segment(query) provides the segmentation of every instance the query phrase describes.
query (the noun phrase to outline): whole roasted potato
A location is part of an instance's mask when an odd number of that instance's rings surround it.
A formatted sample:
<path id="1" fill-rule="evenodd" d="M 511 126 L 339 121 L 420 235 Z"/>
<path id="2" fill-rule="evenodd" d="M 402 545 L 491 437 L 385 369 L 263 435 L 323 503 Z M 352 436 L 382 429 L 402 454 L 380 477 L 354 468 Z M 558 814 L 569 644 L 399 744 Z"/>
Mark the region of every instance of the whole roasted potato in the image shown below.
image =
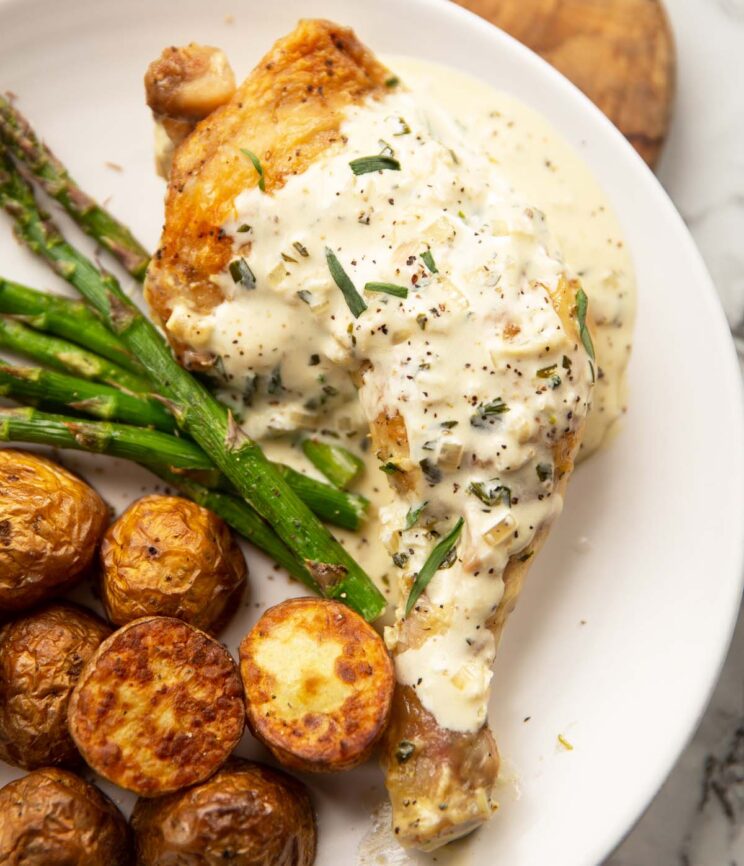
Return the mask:
<path id="1" fill-rule="evenodd" d="M 77 582 L 91 563 L 108 519 L 108 510 L 100 496 L 83 481 L 58 465 L 42 457 L 26 452 L 6 449 L 0 451 L 0 615 L 24 609 L 65 589 Z"/>
<path id="2" fill-rule="evenodd" d="M 84 667 L 71 696 L 68 713 L 69 732 L 88 765 L 111 782 L 145 797 L 161 796 L 198 783 L 209 777 L 225 762 L 241 738 L 245 723 L 240 679 L 237 666 L 225 647 L 211 636 L 180 620 L 168 617 L 146 617 L 128 624 L 105 640 Z"/>
<path id="3" fill-rule="evenodd" d="M 55 603 L 27 614 L 0 628 L 0 759 L 27 769 L 62 764 L 70 765 L 80 761 L 80 756 L 68 732 L 67 713 L 70 695 L 84 665 L 111 630 L 101 619 L 80 607 L 67 603 Z"/>
<path id="4" fill-rule="evenodd" d="M 102 573 L 102 598 L 109 618 L 119 626 L 146 615 L 174 616 L 205 630 L 214 632 L 224 625 L 236 609 L 245 587 L 247 570 L 243 555 L 225 523 L 210 511 L 180 497 L 151 495 L 136 501 L 109 528 L 104 538 L 101 551 Z"/>
<path id="5" fill-rule="evenodd" d="M 33 772 L 0 788 L 0 862 L 5 866 L 129 866 L 132 862 L 132 839 L 126 820 L 111 800 L 95 787 L 72 773 L 56 768 L 45 768 Z"/>
<path id="6" fill-rule="evenodd" d="M 225 862 L 235 866 L 309 866 L 314 862 L 316 847 L 316 822 L 310 798 L 304 785 L 286 774 L 257 763 L 234 759 L 204 783 L 187 790 L 154 800 L 139 799 L 131 816 L 135 834 L 138 866 L 222 866 Z"/>
<path id="7" fill-rule="evenodd" d="M 252 733 L 267 746 L 281 763 L 296 770 L 325 772 L 351 769 L 367 759 L 386 728 L 390 715 L 394 681 L 393 665 L 384 643 L 377 633 L 362 617 L 339 602 L 306 597 L 286 600 L 266 611 L 240 644 L 240 669 L 245 693 L 247 720 Z"/>

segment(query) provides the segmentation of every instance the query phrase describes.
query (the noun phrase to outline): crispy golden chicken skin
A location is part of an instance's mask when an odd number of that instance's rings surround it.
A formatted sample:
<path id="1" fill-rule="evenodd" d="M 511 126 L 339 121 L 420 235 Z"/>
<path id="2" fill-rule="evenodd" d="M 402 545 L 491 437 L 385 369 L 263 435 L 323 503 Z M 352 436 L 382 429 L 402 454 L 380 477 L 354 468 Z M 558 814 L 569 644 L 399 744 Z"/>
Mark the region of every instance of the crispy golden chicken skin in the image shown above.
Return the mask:
<path id="1" fill-rule="evenodd" d="M 133 848 L 129 827 L 124 817 L 111 800 L 98 789 L 74 774 L 60 769 L 44 768 L 10 783 L 0 790 L 0 862 L 5 866 L 132 866 Z"/>
<path id="2" fill-rule="evenodd" d="M 210 278 L 225 269 L 232 255 L 232 243 L 219 229 L 233 214 L 233 203 L 238 193 L 259 183 L 256 169 L 240 148 L 248 148 L 266 165 L 264 179 L 266 192 L 281 188 L 288 176 L 300 173 L 324 150 L 338 140 L 343 108 L 377 92 L 383 93 L 389 73 L 358 40 L 352 30 L 325 21 L 303 20 L 292 33 L 277 42 L 227 103 L 203 120 L 176 151 L 167 194 L 165 227 L 160 246 L 148 270 L 145 291 L 149 305 L 162 324 L 167 322 L 174 304 L 183 298 L 196 310 L 207 311 L 222 300 L 221 291 Z M 182 358 L 194 364 L 199 361 L 191 354 Z"/>
<path id="3" fill-rule="evenodd" d="M 132 824 L 135 832 L 138 866 L 220 866 L 225 863 L 235 866 L 312 866 L 316 849 L 316 822 L 310 798 L 304 785 L 288 775 L 260 764 L 232 758 L 226 765 L 207 781 L 182 792 L 153 800 L 138 800 L 132 816 Z"/>
<path id="4" fill-rule="evenodd" d="M 215 632 L 224 626 L 237 609 L 245 588 L 247 569 L 242 552 L 225 523 L 211 512 L 181 497 L 152 495 L 136 501 L 111 525 L 105 534 L 101 548 L 101 579 L 102 599 L 109 619 L 118 626 L 147 615 L 174 616 L 208 632 Z"/>
<path id="5" fill-rule="evenodd" d="M 239 741 L 245 725 L 240 678 L 234 660 L 219 642 L 181 620 L 165 617 L 148 617 L 129 623 L 103 642 L 83 670 L 71 698 L 68 713 L 70 733 L 87 763 L 111 782 L 146 797 L 159 796 L 202 781 L 222 765 Z"/>
<path id="6" fill-rule="evenodd" d="M 281 763 L 297 770 L 323 772 L 350 769 L 366 760 L 383 733 L 389 719 L 394 680 L 393 666 L 384 644 L 376 631 L 357 614 L 341 603 L 317 598 L 298 598 L 285 601 L 267 610 L 242 642 L 240 648 L 240 669 L 245 691 L 248 723 L 254 735 L 264 743 Z"/>
<path id="7" fill-rule="evenodd" d="M 38 455 L 4 448 L 0 453 L 0 616 L 27 608 L 68 588 L 81 579 L 94 557 L 99 541 L 108 521 L 108 510 L 102 499 L 90 486 L 62 467 Z"/>
<path id="8" fill-rule="evenodd" d="M 77 764 L 82 760 L 68 732 L 67 712 L 70 695 L 83 667 L 104 639 L 110 635 L 111 629 L 93 613 L 70 603 L 55 603 L 20 617 L 0 629 L 0 758 L 12 764 L 29 769 L 45 766 Z"/>

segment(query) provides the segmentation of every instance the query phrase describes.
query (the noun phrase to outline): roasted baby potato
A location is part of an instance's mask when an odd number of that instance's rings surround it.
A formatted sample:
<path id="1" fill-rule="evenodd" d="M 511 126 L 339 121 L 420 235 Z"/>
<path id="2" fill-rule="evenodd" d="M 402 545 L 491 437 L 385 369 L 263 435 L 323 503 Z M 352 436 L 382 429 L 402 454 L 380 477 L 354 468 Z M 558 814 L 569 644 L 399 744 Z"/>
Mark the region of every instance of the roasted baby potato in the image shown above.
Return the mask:
<path id="1" fill-rule="evenodd" d="M 131 816 L 135 834 L 138 866 L 217 866 L 226 863 L 236 866 L 311 866 L 315 857 L 317 832 L 314 812 L 307 790 L 303 784 L 281 772 L 260 764 L 232 758 L 228 764 L 205 782 L 188 790 L 153 800 L 139 799 Z"/>
<path id="2" fill-rule="evenodd" d="M 74 774 L 56 767 L 37 770 L 0 788 L 0 862 L 5 866 L 131 866 L 133 849 L 130 830 L 125 819 L 114 803 L 98 789 Z"/>
<path id="3" fill-rule="evenodd" d="M 92 560 L 108 519 L 108 510 L 100 496 L 83 481 L 58 465 L 38 455 L 16 450 L 0 450 L 0 616 L 27 608 L 66 589 L 81 579 Z"/>
<path id="4" fill-rule="evenodd" d="M 215 631 L 224 625 L 237 608 L 245 588 L 247 569 L 243 555 L 225 523 L 210 511 L 180 497 L 151 495 L 136 501 L 110 526 L 104 537 L 101 550 L 102 576 L 102 598 L 108 617 L 116 624 L 121 625 L 143 616 L 156 615 L 176 617 L 207 631 Z"/>
<path id="5" fill-rule="evenodd" d="M 366 760 L 385 728 L 389 717 L 394 680 L 393 665 L 381 638 L 359 615 L 337 602 L 312 598 L 299 598 L 285 601 L 267 611 L 240 644 L 240 660 L 248 722 L 253 733 L 286 766 L 305 771 L 332 771 L 349 769 Z"/>
<path id="6" fill-rule="evenodd" d="M 55 603 L 27 614 L 0 628 L 0 759 L 27 769 L 56 765 L 73 765 L 80 762 L 80 756 L 69 734 L 67 720 L 69 697 L 84 665 L 112 630 L 90 611 L 69 603 Z"/>
<path id="7" fill-rule="evenodd" d="M 146 797 L 159 796 L 201 782 L 218 769 L 236 746 L 244 729 L 241 683 L 236 665 L 222 644 L 201 631 L 175 618 L 149 617 L 129 623 L 103 642 L 84 668 L 71 697 L 68 715 L 70 732 L 80 752 L 91 767 L 113 783 Z"/>

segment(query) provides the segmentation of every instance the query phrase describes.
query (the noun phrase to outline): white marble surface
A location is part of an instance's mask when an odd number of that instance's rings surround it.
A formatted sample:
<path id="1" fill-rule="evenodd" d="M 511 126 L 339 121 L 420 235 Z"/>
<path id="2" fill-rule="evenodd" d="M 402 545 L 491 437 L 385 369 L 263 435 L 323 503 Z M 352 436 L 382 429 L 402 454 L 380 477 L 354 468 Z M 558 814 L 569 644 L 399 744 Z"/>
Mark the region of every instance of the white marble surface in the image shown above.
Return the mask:
<path id="1" fill-rule="evenodd" d="M 674 122 L 658 175 L 688 224 L 706 260 L 737 338 L 741 355 L 744 359 L 744 0 L 666 0 L 677 42 L 679 78 Z M 727 661 L 709 707 L 694 738 L 646 814 L 604 866 L 744 866 L 744 618 L 742 614 Z M 713 580 L 715 575 L 701 575 L 701 579 Z"/>

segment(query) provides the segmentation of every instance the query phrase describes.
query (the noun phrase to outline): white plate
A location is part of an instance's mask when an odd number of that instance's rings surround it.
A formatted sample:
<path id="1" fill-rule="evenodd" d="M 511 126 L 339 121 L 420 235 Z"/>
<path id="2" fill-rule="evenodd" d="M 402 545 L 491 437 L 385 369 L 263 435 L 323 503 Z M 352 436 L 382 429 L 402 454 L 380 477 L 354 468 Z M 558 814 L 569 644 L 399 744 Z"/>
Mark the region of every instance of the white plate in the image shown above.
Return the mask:
<path id="1" fill-rule="evenodd" d="M 146 63 L 166 45 L 195 40 L 224 46 L 240 75 L 301 16 L 323 15 L 352 25 L 375 51 L 414 55 L 454 65 L 512 93 L 545 114 L 586 159 L 610 195 L 632 249 L 639 280 L 640 306 L 630 381 L 632 404 L 621 434 L 610 448 L 577 471 L 564 515 L 533 570 L 497 661 L 491 720 L 502 750 L 518 779 L 521 798 L 506 796 L 501 814 L 453 854 L 437 854 L 436 863 L 523 866 L 594 866 L 612 849 L 647 804 L 690 735 L 707 700 L 729 641 L 740 595 L 744 518 L 743 426 L 739 375 L 726 324 L 711 284 L 685 227 L 656 180 L 617 132 L 581 94 L 544 63 L 502 33 L 451 4 L 429 0 L 338 0 L 250 2 L 205 0 L 0 0 L 0 86 L 20 94 L 22 108 L 34 119 L 85 187 L 104 199 L 154 247 L 162 218 L 162 186 L 152 173 L 150 121 L 143 102 L 142 76 Z M 355 863 L 358 842 L 368 830 L 370 810 L 382 799 L 380 775 L 372 767 L 349 775 L 309 779 L 320 808 L 320 866 Z M 117 462 L 64 456 L 69 465 L 89 467 L 93 481 L 116 507 L 148 488 L 152 479 Z M 253 557 L 253 599 L 226 637 L 233 647 L 261 607 L 290 592 L 283 576 L 268 581 L 266 561 Z M 6 220 L 0 219 L 1 273 L 39 286 L 60 288 L 55 278 L 12 243 Z M 576 746 L 570 753 L 557 747 L 560 732 Z M 0 783 L 19 774 L 2 766 Z M 246 740 L 245 754 L 263 754 Z M 119 174 L 105 160 L 126 167 Z"/>

